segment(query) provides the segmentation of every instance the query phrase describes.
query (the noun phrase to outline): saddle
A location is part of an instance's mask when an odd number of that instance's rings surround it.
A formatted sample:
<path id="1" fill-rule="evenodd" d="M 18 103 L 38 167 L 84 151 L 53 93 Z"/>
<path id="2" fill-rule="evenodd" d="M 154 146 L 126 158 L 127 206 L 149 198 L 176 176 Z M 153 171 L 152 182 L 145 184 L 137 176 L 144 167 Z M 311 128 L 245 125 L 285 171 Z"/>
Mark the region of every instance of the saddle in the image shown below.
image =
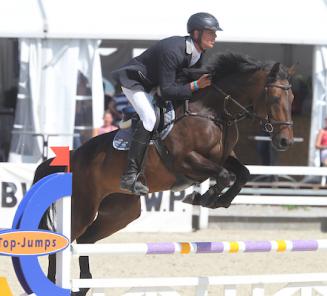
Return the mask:
<path id="1" fill-rule="evenodd" d="M 168 101 L 162 102 L 161 100 L 160 104 L 156 104 L 154 105 L 156 117 L 156 122 L 153 135 L 150 144 L 154 144 L 154 139 L 159 138 L 163 140 L 166 138 L 172 129 L 174 124 L 173 123 L 175 119 L 175 112 L 172 101 Z M 114 138 L 113 145 L 115 149 L 124 151 L 129 150 L 130 144 L 132 138 L 133 132 L 134 127 L 139 118 L 134 108 L 130 105 L 122 109 L 123 115 L 123 119 L 119 124 L 120 130 L 116 134 Z"/>

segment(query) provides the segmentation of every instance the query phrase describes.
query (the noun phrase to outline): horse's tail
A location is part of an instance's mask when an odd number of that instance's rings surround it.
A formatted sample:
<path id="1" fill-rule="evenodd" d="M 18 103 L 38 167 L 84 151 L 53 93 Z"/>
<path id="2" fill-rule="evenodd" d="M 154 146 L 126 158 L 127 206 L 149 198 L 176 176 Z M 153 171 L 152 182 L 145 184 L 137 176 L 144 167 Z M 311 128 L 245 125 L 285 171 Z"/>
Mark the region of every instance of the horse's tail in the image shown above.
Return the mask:
<path id="1" fill-rule="evenodd" d="M 60 166 L 50 166 L 50 164 L 53 159 L 53 158 L 45 161 L 40 164 L 37 168 L 34 175 L 33 184 L 34 184 L 43 178 L 51 174 L 65 171 L 66 167 Z M 43 216 L 38 227 L 42 229 L 55 231 L 56 228 L 55 225 L 53 217 L 55 216 L 55 206 L 53 203 L 46 211 Z"/>

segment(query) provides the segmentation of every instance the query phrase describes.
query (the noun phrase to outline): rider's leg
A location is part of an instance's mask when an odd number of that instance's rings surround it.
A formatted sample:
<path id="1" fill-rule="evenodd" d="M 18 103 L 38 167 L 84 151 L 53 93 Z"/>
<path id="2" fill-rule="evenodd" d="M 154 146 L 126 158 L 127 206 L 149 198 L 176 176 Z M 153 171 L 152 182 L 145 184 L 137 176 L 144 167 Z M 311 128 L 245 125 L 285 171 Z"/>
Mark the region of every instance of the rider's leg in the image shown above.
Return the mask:
<path id="1" fill-rule="evenodd" d="M 154 128 L 156 120 L 155 112 L 152 104 L 150 95 L 141 91 L 135 91 L 124 88 L 122 88 L 124 93 L 140 117 L 141 121 L 138 122 L 135 129 L 128 156 L 128 163 L 127 168 L 121 178 L 121 188 L 129 191 L 138 195 L 147 194 L 150 189 L 138 179 L 138 175 L 142 170 L 144 159 L 149 142 L 150 142 L 151 134 Z"/>
<path id="2" fill-rule="evenodd" d="M 144 127 L 147 131 L 152 132 L 154 128 L 156 121 L 156 117 L 154 108 L 152 103 L 153 97 L 149 94 L 145 92 L 141 91 L 135 91 L 122 87 L 122 89 L 127 98 L 139 116 L 142 122 Z"/>

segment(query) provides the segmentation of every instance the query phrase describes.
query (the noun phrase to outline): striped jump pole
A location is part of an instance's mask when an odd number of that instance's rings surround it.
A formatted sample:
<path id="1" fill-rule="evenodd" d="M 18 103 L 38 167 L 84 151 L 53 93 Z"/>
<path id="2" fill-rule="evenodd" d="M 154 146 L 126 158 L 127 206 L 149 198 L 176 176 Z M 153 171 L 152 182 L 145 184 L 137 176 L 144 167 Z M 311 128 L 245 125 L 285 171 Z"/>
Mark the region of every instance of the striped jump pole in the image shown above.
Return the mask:
<path id="1" fill-rule="evenodd" d="M 166 242 L 144 243 L 126 243 L 104 244 L 72 244 L 72 249 L 73 255 L 90 255 L 103 254 L 126 255 L 153 255 L 176 254 L 197 254 L 220 253 L 246 253 L 269 252 L 297 252 L 308 251 L 327 250 L 327 239 L 323 239 L 321 240 L 281 240 L 243 241 L 200 242 Z"/>
<path id="2" fill-rule="evenodd" d="M 209 286 L 222 286 L 224 296 L 237 296 L 238 285 L 250 285 L 251 292 L 250 296 L 266 295 L 265 284 L 283 283 L 285 285 L 272 295 L 293 295 L 296 293 L 301 293 L 301 295 L 314 295 L 309 293 L 319 291 L 320 295 L 327 295 L 327 289 L 326 282 L 327 276 L 325 272 L 320 274 L 291 274 L 236 276 L 190 277 L 176 277 L 164 278 L 160 277 L 142 278 L 118 278 L 96 279 L 72 279 L 72 289 L 75 291 L 82 288 L 92 288 L 94 295 L 100 296 L 105 296 L 104 288 L 130 288 L 125 295 L 133 296 L 146 295 L 180 295 L 171 287 L 195 287 L 195 296 L 208 296 Z M 278 253 L 289 252 L 299 252 L 325 250 L 327 249 L 327 239 L 319 240 L 291 240 L 231 241 L 209 242 L 171 242 L 137 243 L 93 244 L 71 244 L 71 250 L 74 256 L 103 254 L 112 255 L 143 255 L 196 254 L 249 253 L 272 252 Z"/>

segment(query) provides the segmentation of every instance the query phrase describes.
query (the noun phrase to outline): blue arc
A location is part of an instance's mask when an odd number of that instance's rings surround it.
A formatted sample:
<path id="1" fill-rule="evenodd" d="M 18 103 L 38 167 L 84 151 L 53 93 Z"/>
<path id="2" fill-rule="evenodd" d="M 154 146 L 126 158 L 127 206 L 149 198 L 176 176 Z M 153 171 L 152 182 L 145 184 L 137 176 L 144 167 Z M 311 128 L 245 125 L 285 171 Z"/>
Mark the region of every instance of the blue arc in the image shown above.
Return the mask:
<path id="1" fill-rule="evenodd" d="M 13 223 L 13 229 L 26 230 L 37 230 L 42 217 L 45 212 L 51 205 L 53 203 L 66 196 L 71 196 L 72 192 L 72 173 L 56 173 L 46 177 L 35 183 L 27 193 L 17 209 Z M 62 296 L 70 296 L 70 290 L 59 287 L 50 281 L 44 274 L 39 264 L 37 256 L 20 256 L 12 258 L 13 263 L 16 274 L 22 286 L 27 294 L 35 293 L 37 295 Z"/>

